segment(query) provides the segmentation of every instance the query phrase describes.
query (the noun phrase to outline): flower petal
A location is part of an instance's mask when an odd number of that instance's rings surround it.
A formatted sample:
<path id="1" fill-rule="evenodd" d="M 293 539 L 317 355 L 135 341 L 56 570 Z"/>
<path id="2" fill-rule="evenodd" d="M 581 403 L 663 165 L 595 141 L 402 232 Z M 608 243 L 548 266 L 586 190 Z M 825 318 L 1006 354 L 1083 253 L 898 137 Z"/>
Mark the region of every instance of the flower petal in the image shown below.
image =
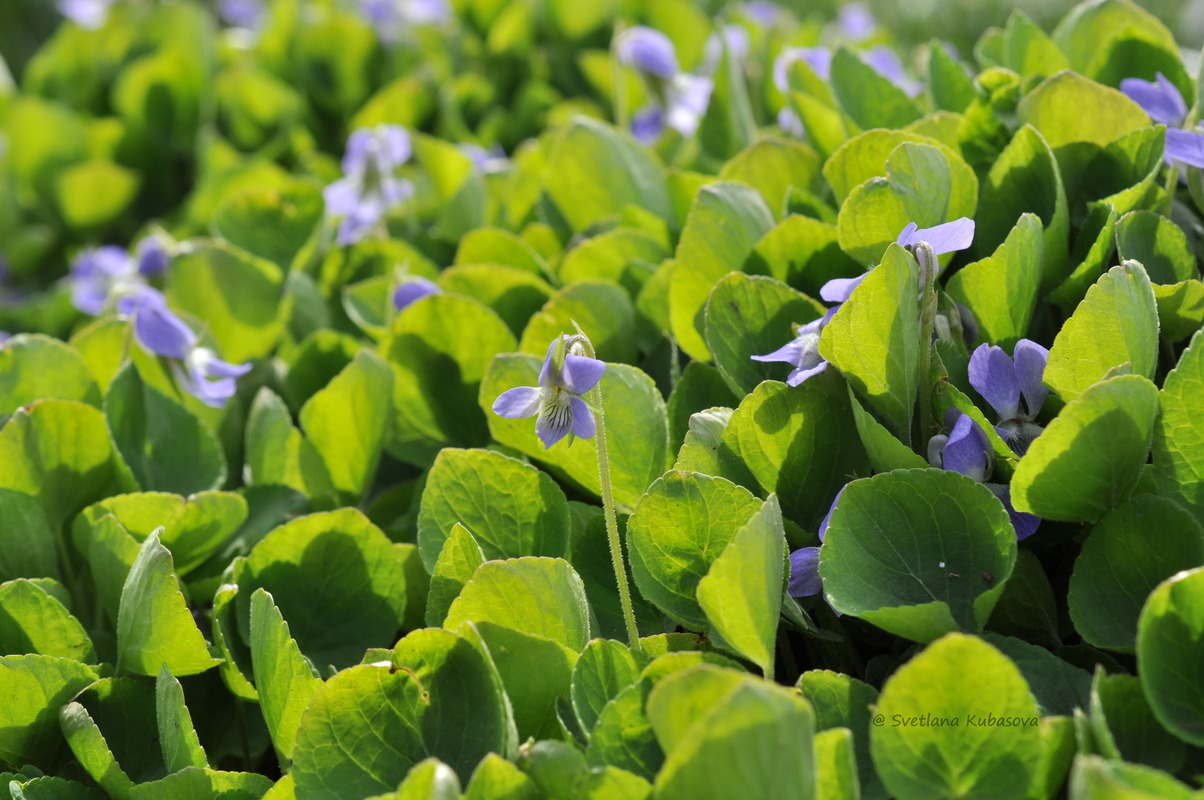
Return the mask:
<path id="1" fill-rule="evenodd" d="M 572 409 L 572 429 L 575 436 L 585 439 L 592 438 L 596 432 L 596 422 L 591 410 L 585 402 L 579 398 L 573 397 L 570 401 Z"/>
<path id="2" fill-rule="evenodd" d="M 774 82 L 776 87 L 780 92 L 785 93 L 789 90 L 789 74 L 791 66 L 798 61 L 804 61 L 813 72 L 822 80 L 827 81 L 830 76 L 832 53 L 827 47 L 791 47 L 783 50 L 775 60 L 773 70 Z"/>
<path id="3" fill-rule="evenodd" d="M 846 38 L 854 42 L 859 42 L 869 38 L 875 31 L 877 23 L 867 4 L 858 0 L 844 4 L 839 10 L 837 21 L 840 32 Z"/>
<path id="4" fill-rule="evenodd" d="M 1048 349 L 1028 339 L 1022 339 L 1015 345 L 1014 354 L 1015 374 L 1025 401 L 1028 419 L 1032 419 L 1039 413 L 1049 393 L 1049 389 L 1043 384 L 1043 374 L 1049 355 Z"/>
<path id="5" fill-rule="evenodd" d="M 1018 542 L 1033 534 L 1039 526 L 1042 519 L 1035 515 L 1025 512 L 1020 512 L 1015 509 L 1010 498 L 1010 486 L 1006 484 L 987 483 L 985 485 L 1002 503 L 1007 511 Z"/>
<path id="6" fill-rule="evenodd" d="M 565 357 L 565 362 L 557 383 L 574 395 L 582 395 L 593 388 L 600 380 L 606 369 L 605 363 L 600 360 L 584 356 L 580 356 L 569 353 Z"/>
<path id="7" fill-rule="evenodd" d="M 667 35 L 657 30 L 644 26 L 635 26 L 620 33 L 616 46 L 618 56 L 621 62 L 649 75 L 668 80 L 679 72 L 674 45 Z"/>
<path id="8" fill-rule="evenodd" d="M 867 272 L 855 278 L 839 278 L 830 280 L 821 287 L 820 294 L 822 299 L 830 303 L 842 303 L 847 301 L 853 292 L 864 280 L 869 273 Z"/>
<path id="9" fill-rule="evenodd" d="M 646 145 L 652 144 L 659 138 L 665 127 L 664 111 L 657 105 L 648 105 L 633 116 L 631 124 L 631 133 L 636 140 Z"/>
<path id="10" fill-rule="evenodd" d="M 501 417 L 510 419 L 525 418 L 535 415 L 539 412 L 542 395 L 541 389 L 535 387 L 517 387 L 502 393 L 495 401 L 492 406 L 493 412 Z"/>
<path id="11" fill-rule="evenodd" d="M 1166 158 L 1171 161 L 1179 161 L 1191 166 L 1204 168 L 1204 133 L 1169 128 L 1166 132 Z"/>
<path id="12" fill-rule="evenodd" d="M 442 292 L 441 288 L 433 282 L 422 277 L 414 276 L 400 285 L 393 294 L 392 301 L 395 309 L 399 311 L 404 309 L 414 302 L 424 297 Z"/>
<path id="13" fill-rule="evenodd" d="M 821 522 L 818 529 L 818 538 L 822 543 L 825 539 L 826 533 L 832 514 L 835 510 L 842 495 L 843 491 L 848 487 L 846 483 L 838 492 L 834 498 L 827 513 Z"/>
<path id="14" fill-rule="evenodd" d="M 1173 128 L 1181 127 L 1187 113 L 1187 107 L 1181 93 L 1160 71 L 1153 82 L 1137 78 L 1127 78 L 1121 81 L 1120 90 L 1142 108 L 1155 123 L 1161 123 Z"/>
<path id="15" fill-rule="evenodd" d="M 970 384 L 993 408 L 1001 421 L 1017 419 L 1019 411 L 1020 387 L 1017 382 L 1015 365 L 1002 348 L 984 343 L 977 348 L 971 356 L 968 367 L 968 373 Z"/>
<path id="16" fill-rule="evenodd" d="M 822 593 L 822 583 L 819 573 L 819 567 L 820 547 L 806 547 L 793 551 L 790 555 L 790 572 L 788 592 L 792 597 L 803 597 Z"/>
<path id="17" fill-rule="evenodd" d="M 195 371 L 206 378 L 238 378 L 248 373 L 252 368 L 250 362 L 236 365 L 217 358 L 213 351 L 206 348 L 195 348 L 188 355 L 186 362 L 191 366 L 195 367 Z"/>
<path id="18" fill-rule="evenodd" d="M 323 196 L 327 215 L 333 216 L 342 216 L 352 213 L 359 203 L 360 189 L 360 181 L 354 177 L 344 177 L 326 186 L 323 191 Z"/>
<path id="19" fill-rule="evenodd" d="M 962 414 L 950 434 L 942 454 L 943 468 L 968 476 L 980 483 L 985 481 L 990 464 L 990 450 L 986 435 L 969 415 Z"/>
<path id="20" fill-rule="evenodd" d="M 666 97 L 667 109 L 665 117 L 666 125 L 686 137 L 694 135 L 707 109 L 714 86 L 713 81 L 709 77 L 679 74 L 672 81 L 666 89 Z"/>
<path id="21" fill-rule="evenodd" d="M 915 227 L 915 223 L 911 223 L 903 230 L 896 242 L 906 247 L 925 241 L 931 246 L 937 255 L 965 249 L 972 244 L 975 228 L 974 221 L 965 217 L 929 228 L 920 229 Z"/>
<path id="22" fill-rule="evenodd" d="M 803 344 L 797 338 L 776 350 L 766 355 L 756 355 L 750 356 L 751 360 L 763 362 L 782 362 L 791 364 L 798 368 L 801 365 Z"/>
<path id="23" fill-rule="evenodd" d="M 546 398 L 541 402 L 539 414 L 536 423 L 536 432 L 547 449 L 567 435 L 573 427 L 574 415 L 574 410 L 571 402 L 572 398 L 566 395 L 559 394 L 550 398 Z"/>
<path id="24" fill-rule="evenodd" d="M 809 378 L 826 370 L 830 363 L 825 360 L 821 360 L 818 364 L 798 367 L 790 373 L 786 382 L 789 386 L 794 387 L 799 385 Z"/>

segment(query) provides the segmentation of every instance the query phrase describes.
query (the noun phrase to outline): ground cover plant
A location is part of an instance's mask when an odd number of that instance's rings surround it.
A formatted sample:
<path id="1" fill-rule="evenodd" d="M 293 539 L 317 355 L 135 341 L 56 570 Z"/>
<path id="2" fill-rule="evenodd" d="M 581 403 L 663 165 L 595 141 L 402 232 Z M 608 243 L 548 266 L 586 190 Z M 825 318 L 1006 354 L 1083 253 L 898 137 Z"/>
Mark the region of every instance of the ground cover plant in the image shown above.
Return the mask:
<path id="1" fill-rule="evenodd" d="M 769 3 L 365 0 L 61 0 L 52 34 L 0 74 L 0 799 L 45 799 L 682 798 L 1198 798 L 1204 769 L 1204 193 L 1199 60 L 1162 21 L 1127 0 L 1091 0 L 1046 30 L 1019 10 L 968 46 L 899 40 L 862 4 L 801 13 Z"/>

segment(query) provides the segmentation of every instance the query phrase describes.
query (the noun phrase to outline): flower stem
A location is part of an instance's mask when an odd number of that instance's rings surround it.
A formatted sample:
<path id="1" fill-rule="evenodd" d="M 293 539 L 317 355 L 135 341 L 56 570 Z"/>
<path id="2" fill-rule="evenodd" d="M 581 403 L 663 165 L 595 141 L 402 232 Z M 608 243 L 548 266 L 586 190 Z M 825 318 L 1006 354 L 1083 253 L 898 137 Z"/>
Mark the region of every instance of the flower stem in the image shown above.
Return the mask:
<path id="1" fill-rule="evenodd" d="M 915 255 L 920 268 L 922 286 L 921 297 L 921 356 L 919 366 L 919 440 L 917 444 L 918 452 L 925 455 L 932 422 L 932 407 L 931 366 L 933 345 L 932 340 L 936 309 L 935 278 L 939 265 L 935 251 L 926 241 L 916 244 Z"/>
<path id="2" fill-rule="evenodd" d="M 639 638 L 618 527 L 611 479 L 606 428 L 600 380 L 591 392 L 591 398 L 596 420 L 596 448 L 602 501 L 611 557 L 630 646 L 636 650 L 640 649 Z M 589 339 L 574 320 L 574 326 L 582 338 L 586 356 L 596 358 L 595 351 Z"/>

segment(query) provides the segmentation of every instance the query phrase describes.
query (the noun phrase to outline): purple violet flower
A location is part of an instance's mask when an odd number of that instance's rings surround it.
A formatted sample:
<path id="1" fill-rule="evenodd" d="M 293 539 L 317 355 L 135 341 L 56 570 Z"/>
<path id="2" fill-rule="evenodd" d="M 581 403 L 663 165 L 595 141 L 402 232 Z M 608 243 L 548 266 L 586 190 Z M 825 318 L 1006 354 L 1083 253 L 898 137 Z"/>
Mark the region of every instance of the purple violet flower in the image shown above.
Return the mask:
<path id="1" fill-rule="evenodd" d="M 1181 162 L 1189 166 L 1200 168 L 1204 168 L 1204 132 L 1190 131 L 1168 128 L 1166 132 L 1166 161 L 1171 162 Z"/>
<path id="2" fill-rule="evenodd" d="M 971 355 L 968 370 L 970 384 L 994 409 L 998 417 L 996 430 L 1017 454 L 1023 455 L 1031 443 L 1044 429 L 1033 423 L 1050 391 L 1043 383 L 1043 374 L 1050 352 L 1041 345 L 1023 338 L 1014 347 L 1014 359 L 998 346 L 982 344 Z M 1021 409 L 1021 396 L 1025 402 Z"/>
<path id="3" fill-rule="evenodd" d="M 62 15 L 83 29 L 94 30 L 100 28 L 107 21 L 109 10 L 115 0 L 59 0 L 58 9 Z"/>
<path id="4" fill-rule="evenodd" d="M 818 572 L 819 565 L 820 547 L 813 547 L 800 548 L 790 554 L 791 571 L 789 581 L 788 593 L 794 597 L 803 597 L 822 593 L 822 582 Z M 834 498 L 827 513 L 821 522 L 818 531 L 818 537 L 822 545 L 832 515 L 847 484 L 838 491 Z"/>
<path id="5" fill-rule="evenodd" d="M 1139 105 L 1150 117 L 1153 122 L 1164 124 L 1171 128 L 1181 128 L 1186 118 L 1188 108 L 1178 88 L 1165 77 L 1162 73 L 1158 72 L 1153 82 L 1137 78 L 1127 78 L 1121 81 L 1120 90 Z"/>
<path id="6" fill-rule="evenodd" d="M 590 439 L 595 435 L 596 425 L 591 409 L 580 397 L 598 384 L 605 370 L 606 363 L 573 351 L 578 349 L 578 337 L 562 335 L 551 343 L 536 387 L 519 387 L 504 392 L 495 401 L 491 409 L 500 416 L 509 419 L 526 418 L 538 414 L 535 430 L 547 449 L 567 435 Z"/>
<path id="7" fill-rule="evenodd" d="M 263 21 L 266 11 L 262 0 L 220 0 L 218 7 L 218 14 L 229 25 L 253 31 L 258 30 Z"/>
<path id="8" fill-rule="evenodd" d="M 1007 511 L 1018 541 L 1025 539 L 1037 530 L 1041 521 L 1037 516 L 1015 510 L 1010 499 L 1010 485 L 987 482 L 993 465 L 993 453 L 986 435 L 970 416 L 958 413 L 950 434 L 934 436 L 928 443 L 929 461 L 935 466 L 965 475 L 982 484 L 999 499 Z"/>
<path id="9" fill-rule="evenodd" d="M 474 143 L 461 143 L 459 147 L 460 151 L 472 161 L 475 169 L 482 175 L 487 175 L 505 171 L 511 167 L 511 163 L 500 145 L 496 144 L 488 150 Z"/>
<path id="10" fill-rule="evenodd" d="M 804 61 L 820 80 L 828 81 L 830 75 L 832 51 L 825 47 L 791 47 L 783 50 L 774 61 L 773 74 L 775 87 L 785 95 L 789 90 L 789 72 L 791 67 L 795 62 Z"/>
<path id="11" fill-rule="evenodd" d="M 358 241 L 383 220 L 387 212 L 414 193 L 410 182 L 395 175 L 396 170 L 409 160 L 412 151 L 410 137 L 404 128 L 394 125 L 380 125 L 373 128 L 356 130 L 349 139 L 342 163 L 343 178 L 327 186 L 323 193 L 328 215 L 342 218 L 338 231 L 337 244 L 344 246 Z"/>
<path id="12" fill-rule="evenodd" d="M 844 4 L 838 11 L 837 23 L 841 34 L 852 42 L 861 42 L 871 37 L 876 30 L 877 22 L 866 3 L 857 1 Z"/>
<path id="13" fill-rule="evenodd" d="M 693 136 L 706 112 L 714 86 L 712 78 L 680 71 L 674 46 L 665 34 L 644 26 L 636 26 L 623 31 L 615 41 L 616 54 L 620 62 L 635 69 L 644 76 L 655 97 L 649 104 L 635 114 L 632 121 L 632 133 L 641 143 L 650 144 L 656 140 L 667 126 L 686 137 Z"/>
<path id="14" fill-rule="evenodd" d="M 400 311 L 419 299 L 430 295 L 442 293 L 442 289 L 432 281 L 418 276 L 411 276 L 397 287 L 393 294 L 392 299 L 395 310 Z"/>
<path id="15" fill-rule="evenodd" d="M 132 319 L 135 337 L 143 348 L 155 355 L 170 359 L 172 371 L 181 388 L 207 405 L 220 408 L 236 393 L 236 379 L 251 370 L 251 364 L 234 365 L 220 360 L 210 349 L 198 346 L 197 335 L 176 315 L 170 311 L 162 294 L 150 287 L 140 286 L 117 298 L 117 313 Z"/>
<path id="16" fill-rule="evenodd" d="M 754 355 L 749 358 L 762 362 L 784 362 L 796 367 L 785 380 L 789 386 L 797 386 L 809 378 L 826 370 L 828 363 L 819 353 L 819 343 L 822 330 L 835 314 L 837 309 L 832 308 L 822 317 L 799 327 L 795 339 L 773 352 L 765 355 Z"/>
<path id="17" fill-rule="evenodd" d="M 384 42 L 395 42 L 400 40 L 411 27 L 446 24 L 452 17 L 452 9 L 446 0 L 359 0 L 359 7 L 362 15 L 377 31 Z"/>
<path id="18" fill-rule="evenodd" d="M 113 245 L 108 245 L 81 251 L 73 261 L 69 278 L 73 305 L 82 312 L 94 316 L 102 315 L 114 292 L 140 284 L 137 265 L 124 248 Z"/>
<path id="19" fill-rule="evenodd" d="M 919 229 L 914 222 L 907 224 L 895 242 L 911 250 L 919 242 L 927 242 L 937 255 L 967 249 L 972 242 L 975 228 L 974 220 L 964 217 L 954 221 L 929 228 Z M 820 290 L 820 297 L 827 302 L 841 303 L 846 301 L 869 273 L 868 271 L 854 278 L 845 278 L 829 280 Z"/>

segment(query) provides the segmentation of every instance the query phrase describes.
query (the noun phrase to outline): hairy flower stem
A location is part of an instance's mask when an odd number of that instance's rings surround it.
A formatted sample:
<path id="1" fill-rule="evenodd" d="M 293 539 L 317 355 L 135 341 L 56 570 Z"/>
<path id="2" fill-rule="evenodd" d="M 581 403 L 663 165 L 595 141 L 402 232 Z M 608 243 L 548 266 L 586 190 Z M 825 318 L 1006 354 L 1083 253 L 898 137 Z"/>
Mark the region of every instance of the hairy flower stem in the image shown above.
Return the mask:
<path id="1" fill-rule="evenodd" d="M 632 603 L 621 540 L 619 533 L 611 480 L 605 419 L 600 381 L 591 392 L 590 398 L 596 421 L 596 448 L 604 513 L 612 562 L 630 645 L 633 649 L 640 650 L 639 637 Z M 589 339 L 574 320 L 574 325 L 581 337 L 586 357 L 596 358 L 595 351 Z"/>
<path id="2" fill-rule="evenodd" d="M 920 242 L 915 245 L 914 253 L 919 266 L 922 285 L 921 296 L 921 354 L 919 366 L 919 440 L 916 445 L 921 455 L 926 453 L 927 441 L 932 431 L 932 400 L 931 371 L 933 344 L 933 332 L 937 307 L 937 298 L 935 290 L 935 277 L 940 265 L 932 247 L 926 242 Z"/>

